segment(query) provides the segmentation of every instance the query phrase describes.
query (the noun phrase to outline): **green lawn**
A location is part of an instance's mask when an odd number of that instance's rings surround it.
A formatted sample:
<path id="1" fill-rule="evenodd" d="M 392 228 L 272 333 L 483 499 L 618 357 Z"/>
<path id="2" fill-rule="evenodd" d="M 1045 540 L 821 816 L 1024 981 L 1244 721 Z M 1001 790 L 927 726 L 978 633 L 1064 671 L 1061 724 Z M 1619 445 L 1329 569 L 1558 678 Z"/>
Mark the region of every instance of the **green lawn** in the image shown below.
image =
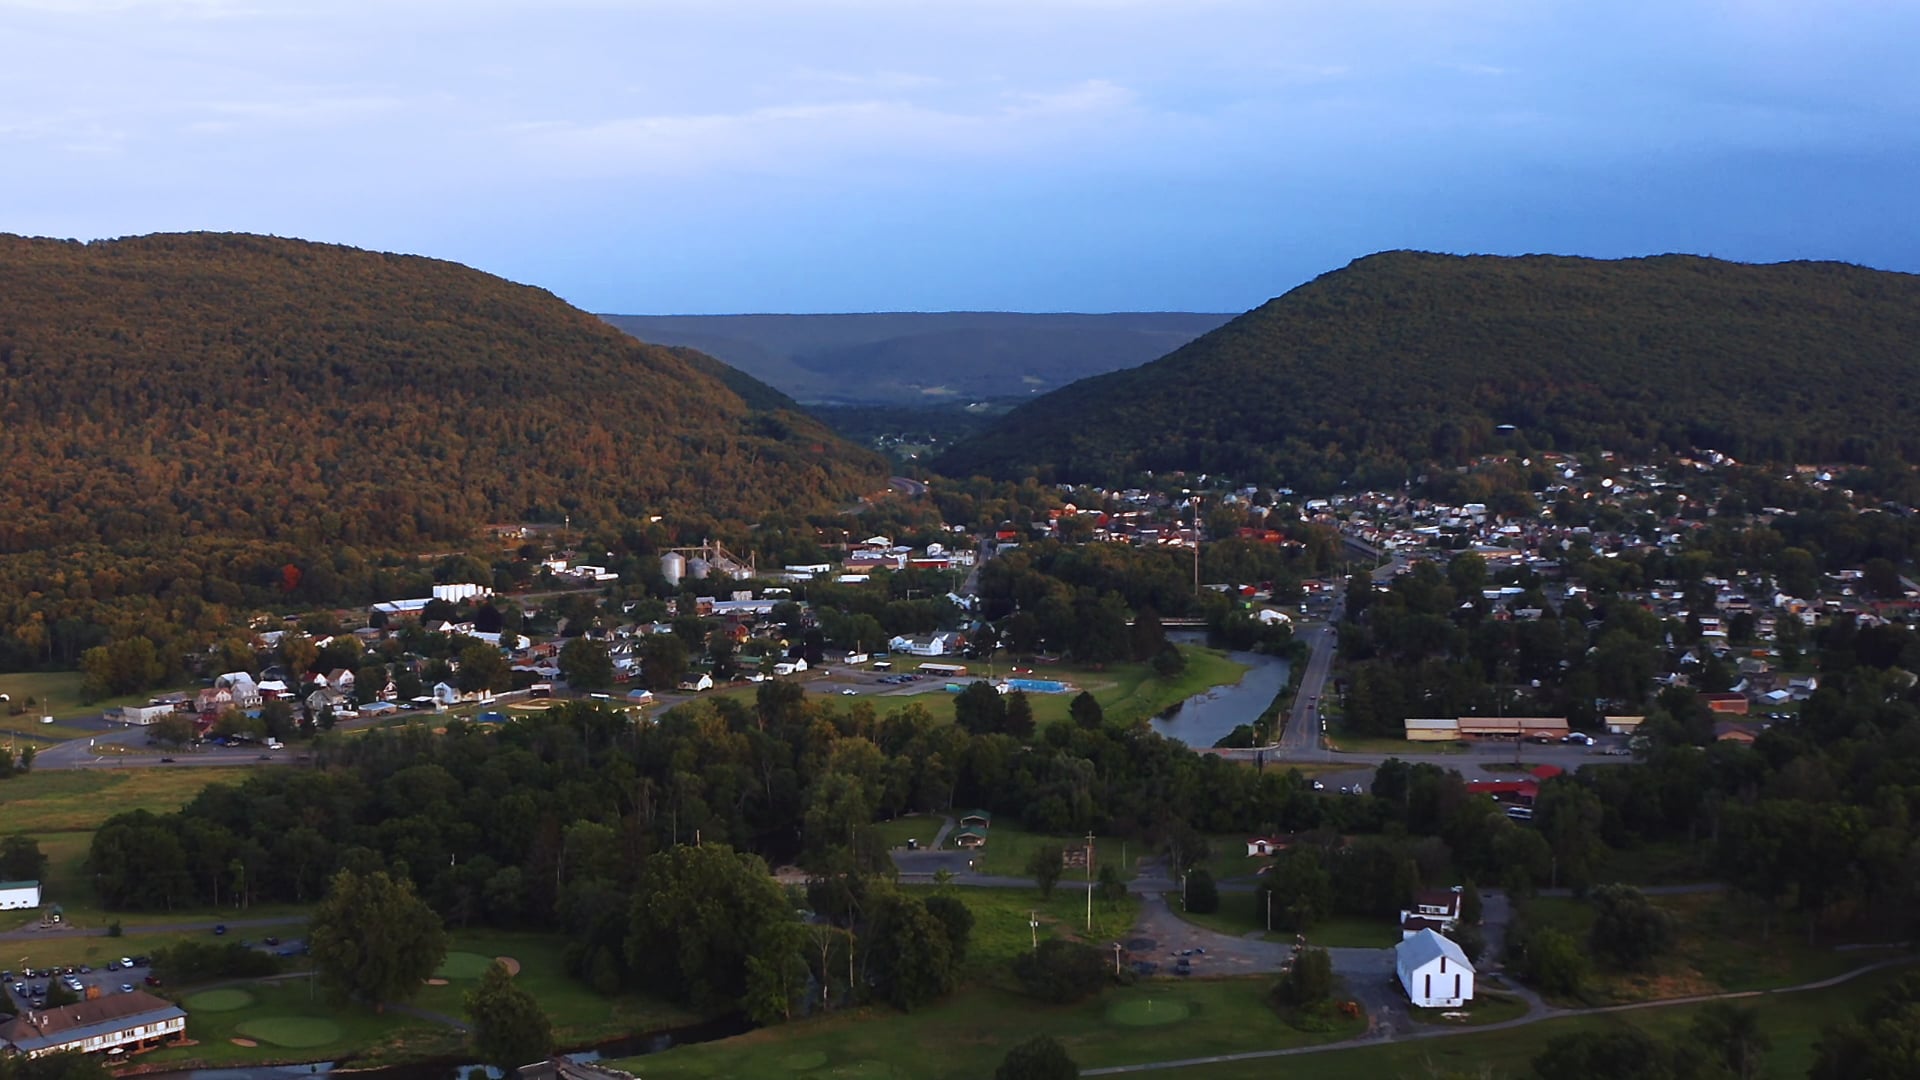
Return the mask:
<path id="1" fill-rule="evenodd" d="M 1031 673 L 1024 671 L 1018 677 L 1067 682 L 1094 695 L 1109 722 L 1125 725 L 1152 717 L 1172 705 L 1216 686 L 1237 684 L 1249 668 L 1230 659 L 1224 652 L 1193 646 L 1179 646 L 1188 661 L 1184 670 L 1173 679 L 1160 679 L 1147 664 L 1114 664 L 1098 670 L 1074 665 L 1032 665 Z M 1047 694 L 1031 692 L 1028 696 L 1037 726 L 1069 720 L 1071 702 L 1078 693 Z M 948 680 L 927 677 L 917 684 L 919 692 L 911 696 L 941 718 L 951 718 L 952 709 L 944 686 Z M 951 681 L 962 683 L 987 676 L 986 665 L 970 664 L 970 674 Z M 996 679 L 1011 676 L 1011 665 L 995 664 L 992 674 Z M 897 670 L 910 671 L 908 664 L 897 664 Z M 882 701 L 901 700 L 893 696 Z M 884 712 L 885 705 L 875 705 Z"/>
<path id="2" fill-rule="evenodd" d="M 1529 1008 L 1525 1001 L 1513 995 L 1494 992 L 1482 984 L 1476 984 L 1474 998 L 1462 1009 L 1433 1009 L 1409 1007 L 1410 1016 L 1415 1022 L 1441 1027 L 1481 1026 L 1508 1021 L 1525 1015 Z M 1466 1015 L 1449 1017 L 1448 1013 Z"/>
<path id="3" fill-rule="evenodd" d="M 59 729 L 70 733 L 60 736 L 69 738 L 88 733 L 83 729 L 64 728 L 61 724 L 43 725 L 39 723 L 41 716 L 51 715 L 58 721 L 99 714 L 107 709 L 129 704 L 145 704 L 158 690 L 86 703 L 81 699 L 80 689 L 83 678 L 80 672 L 28 672 L 24 673 L 0 674 L 0 692 L 9 696 L 9 702 L 0 703 L 0 731 L 9 730 L 46 734 Z M 12 715 L 13 708 L 22 707 L 30 697 L 36 703 L 20 715 Z"/>
<path id="4" fill-rule="evenodd" d="M 139 809 L 162 813 L 177 810 L 210 784 L 223 780 L 234 783 L 239 777 L 223 769 L 118 768 L 90 770 L 41 771 L 0 781 L 0 829 L 9 834 L 91 830 L 118 813 Z"/>
<path id="5" fill-rule="evenodd" d="M 1081 890 L 1056 890 L 1051 898 L 1043 902 L 1037 890 L 948 887 L 948 894 L 960 898 L 974 915 L 967 967 L 970 975 L 985 976 L 1003 973 L 1004 965 L 1031 949 L 1036 941 L 1058 936 L 1104 945 L 1129 936 L 1138 914 L 1139 902 L 1134 896 L 1110 906 L 1095 898 L 1092 905 L 1092 931 L 1087 929 L 1087 894 Z M 912 887 L 903 890 L 922 897 L 941 891 L 937 886 Z M 1036 930 L 1029 924 L 1036 919 L 1041 923 Z"/>
<path id="6" fill-rule="evenodd" d="M 169 1047 L 139 1056 L 143 1065 L 165 1064 L 178 1068 L 197 1066 L 227 1066 L 320 1060 L 351 1057 L 363 1062 L 457 1054 L 462 1048 L 462 1037 L 451 1029 L 393 1011 L 379 1013 L 355 1006 L 334 1007 L 321 995 L 313 995 L 304 977 L 249 985 L 255 1000 L 241 1009 L 189 1011 L 187 1034 L 196 1045 Z M 245 1048 L 232 1042 L 235 1038 L 250 1039 L 260 1045 Z"/>
<path id="7" fill-rule="evenodd" d="M 1701 1006 L 1676 1006 L 1552 1020 L 1498 1032 L 1462 1034 L 1439 1039 L 1405 1041 L 1291 1058 L 1190 1067 L 1167 1075 L 1182 1080 L 1234 1080 L 1285 1073 L 1322 1080 L 1379 1080 L 1384 1077 L 1426 1078 L 1456 1074 L 1489 1080 L 1531 1080 L 1530 1062 L 1553 1037 L 1584 1031 L 1604 1031 L 1637 1028 L 1663 1038 L 1681 1037 Z M 1769 1080 L 1800 1080 L 1813 1061 L 1813 1045 L 1822 1027 L 1850 1018 L 1903 972 L 1879 972 L 1825 991 L 1763 997 L 1740 1003 L 1758 1009 L 1762 1026 L 1773 1042 L 1761 1075 Z"/>
<path id="8" fill-rule="evenodd" d="M 559 935 L 463 929 L 450 934 L 449 958 L 472 958 L 467 964 L 450 964 L 441 974 L 447 978 L 446 986 L 425 985 L 411 1004 L 458 1019 L 465 1016 L 464 996 L 473 989 L 493 957 L 511 957 L 522 965 L 516 981 L 534 995 L 550 1018 L 559 1044 L 576 1047 L 628 1034 L 698 1022 L 704 1017 L 670 1002 L 629 994 L 605 998 L 568 974 L 564 961 L 565 939 Z"/>
<path id="9" fill-rule="evenodd" d="M 917 814 L 900 817 L 894 820 L 876 823 L 874 827 L 881 835 L 889 848 L 905 846 L 908 839 L 916 839 L 923 848 L 930 847 L 942 824 L 942 816 L 935 814 Z"/>
<path id="10" fill-rule="evenodd" d="M 1419 755 L 1458 754 L 1467 752 L 1464 744 L 1453 742 L 1412 742 L 1402 738 L 1349 735 L 1336 730 L 1328 734 L 1326 742 L 1336 751 L 1355 753 L 1380 753 L 1400 755 Z"/>
<path id="11" fill-rule="evenodd" d="M 970 987 L 937 1005 L 907 1015 L 873 1007 L 764 1029 L 731 1039 L 610 1064 L 653 1080 L 705 1077 L 792 1077 L 798 1080 L 947 1080 L 978 1080 L 991 1075 L 1008 1047 L 1042 1033 L 1058 1038 L 1081 1066 L 1094 1067 L 1279 1046 L 1304 1046 L 1350 1036 L 1359 1025 L 1331 1034 L 1305 1034 L 1285 1025 L 1275 1014 L 1265 998 L 1272 979 L 1261 978 L 1172 982 L 1154 979 L 1070 1006 L 1052 1006 L 994 987 Z M 1185 1013 L 1184 1018 L 1167 1024 L 1156 1021 Z"/>
<path id="12" fill-rule="evenodd" d="M 1054 844 L 1064 848 L 1085 846 L 1085 837 L 1057 837 L 1028 832 L 1012 821 L 998 818 L 987 831 L 988 841 L 975 857 L 976 869 L 987 874 L 1028 877 L 1026 866 L 1034 851 L 1043 845 Z M 1143 845 L 1112 838 L 1095 836 L 1095 875 L 1099 866 L 1111 864 L 1119 868 L 1123 878 L 1130 880 L 1135 876 L 1135 861 L 1153 853 Z M 1084 878 L 1086 870 L 1067 870 L 1068 876 L 1079 874 Z"/>

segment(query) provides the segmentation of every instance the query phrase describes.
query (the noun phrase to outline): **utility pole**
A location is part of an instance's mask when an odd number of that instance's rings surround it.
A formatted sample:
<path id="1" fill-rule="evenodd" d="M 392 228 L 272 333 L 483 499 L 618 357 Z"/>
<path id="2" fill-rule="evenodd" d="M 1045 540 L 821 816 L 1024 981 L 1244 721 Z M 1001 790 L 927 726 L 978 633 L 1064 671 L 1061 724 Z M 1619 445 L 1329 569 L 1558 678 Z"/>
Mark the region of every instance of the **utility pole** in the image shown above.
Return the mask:
<path id="1" fill-rule="evenodd" d="M 1094 833 L 1090 830 L 1086 837 L 1086 849 L 1087 889 L 1086 912 L 1086 932 L 1091 933 L 1091 913 L 1093 889 Z"/>
<path id="2" fill-rule="evenodd" d="M 1266 929 L 1269 934 L 1272 930 L 1272 900 L 1273 890 L 1269 882 L 1269 887 L 1266 892 Z"/>
<path id="3" fill-rule="evenodd" d="M 1200 499 L 1199 494 L 1194 494 L 1191 499 L 1192 512 L 1193 568 L 1194 594 L 1197 602 L 1200 595 L 1200 528 L 1198 518 L 1198 510 Z"/>
<path id="4" fill-rule="evenodd" d="M 1114 950 L 1114 973 L 1117 977 L 1120 973 L 1120 962 L 1122 947 L 1119 942 L 1113 942 L 1112 946 Z"/>
<path id="5" fill-rule="evenodd" d="M 1030 911 L 1029 919 L 1030 933 L 1032 940 L 1032 950 L 1037 952 L 1037 929 L 1040 924 L 1038 920 L 1036 911 Z"/>

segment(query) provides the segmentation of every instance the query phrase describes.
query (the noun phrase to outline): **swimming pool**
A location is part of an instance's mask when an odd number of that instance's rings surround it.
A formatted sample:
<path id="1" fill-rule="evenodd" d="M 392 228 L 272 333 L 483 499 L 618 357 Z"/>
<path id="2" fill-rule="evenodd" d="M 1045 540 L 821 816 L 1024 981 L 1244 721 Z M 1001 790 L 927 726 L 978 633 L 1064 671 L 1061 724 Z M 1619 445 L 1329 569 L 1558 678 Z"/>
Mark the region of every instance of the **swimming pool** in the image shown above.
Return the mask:
<path id="1" fill-rule="evenodd" d="M 1035 693 L 1056 694 L 1070 692 L 1074 688 L 1069 684 L 1061 681 L 1018 678 L 1006 679 L 1007 686 L 1011 689 Z"/>

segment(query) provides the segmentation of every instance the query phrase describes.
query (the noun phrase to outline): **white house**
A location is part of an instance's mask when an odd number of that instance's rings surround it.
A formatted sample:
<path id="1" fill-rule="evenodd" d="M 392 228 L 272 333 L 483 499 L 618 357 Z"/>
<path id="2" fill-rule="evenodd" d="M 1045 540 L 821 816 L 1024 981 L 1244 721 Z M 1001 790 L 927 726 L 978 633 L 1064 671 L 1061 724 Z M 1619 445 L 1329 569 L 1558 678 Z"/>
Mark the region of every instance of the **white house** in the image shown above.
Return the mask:
<path id="1" fill-rule="evenodd" d="M 776 662 L 772 667 L 772 673 L 776 676 L 788 676 L 808 670 L 809 665 L 804 658 L 796 658 L 791 660 Z"/>
<path id="2" fill-rule="evenodd" d="M 1247 856 L 1252 857 L 1277 855 L 1286 849 L 1288 842 L 1278 837 L 1266 836 L 1251 837 L 1246 841 L 1247 851 Z"/>
<path id="3" fill-rule="evenodd" d="M 940 656 L 947 655 L 953 647 L 955 635 L 948 632 L 940 632 L 922 636 L 909 636 L 903 635 L 892 638 L 889 644 L 891 651 L 917 656 Z"/>
<path id="4" fill-rule="evenodd" d="M 39 881 L 22 881 L 0 882 L 0 910 L 9 910 L 38 908 L 41 904 L 41 887 Z"/>
<path id="5" fill-rule="evenodd" d="M 714 682 L 710 673 L 702 672 L 688 678 L 683 679 L 679 685 L 679 690 L 695 692 L 713 689 Z"/>
<path id="6" fill-rule="evenodd" d="M 1396 975 L 1413 1005 L 1428 1008 L 1458 1007 L 1473 999 L 1474 968 L 1458 945 L 1432 929 L 1424 929 L 1402 941 L 1395 949 Z"/>
<path id="7" fill-rule="evenodd" d="M 1464 892 L 1458 887 L 1450 889 L 1423 889 L 1416 891 L 1411 908 L 1400 912 L 1403 940 L 1428 929 L 1444 932 L 1454 929 L 1460 920 Z"/>
<path id="8" fill-rule="evenodd" d="M 432 690 L 432 697 L 436 703 L 444 705 L 451 705 L 459 703 L 463 696 L 457 688 L 447 682 L 440 682 L 435 684 Z"/>
<path id="9" fill-rule="evenodd" d="M 231 694 L 233 706 L 243 710 L 255 708 L 261 704 L 261 696 L 252 675 L 247 672 L 234 672 L 220 675 L 215 681 L 215 688 L 228 690 Z"/>
<path id="10" fill-rule="evenodd" d="M 171 715 L 176 711 L 171 703 L 136 705 L 125 706 L 120 709 L 120 719 L 126 724 L 145 726 Z"/>

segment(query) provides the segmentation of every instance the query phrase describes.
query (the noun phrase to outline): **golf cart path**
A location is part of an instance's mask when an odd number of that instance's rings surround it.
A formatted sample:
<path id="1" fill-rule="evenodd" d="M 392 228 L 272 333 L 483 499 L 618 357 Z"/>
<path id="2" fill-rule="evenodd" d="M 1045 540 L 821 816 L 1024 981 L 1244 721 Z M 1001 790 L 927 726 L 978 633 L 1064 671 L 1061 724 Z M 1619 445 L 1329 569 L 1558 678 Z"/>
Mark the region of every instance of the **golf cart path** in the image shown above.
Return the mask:
<path id="1" fill-rule="evenodd" d="M 1919 958 L 1908 956 L 1879 961 L 1832 977 L 1785 988 L 1726 992 L 1588 1008 L 1568 1009 L 1545 1006 L 1516 1019 L 1478 1026 L 1418 1029 L 1407 1033 L 1402 1041 L 1430 1040 L 1468 1034 L 1509 1030 L 1548 1020 L 1575 1016 L 1608 1014 L 1795 993 L 1830 988 L 1880 970 L 1913 964 Z M 1081 1076 L 1116 1075 L 1314 1054 L 1383 1044 L 1380 1038 L 1361 1037 L 1310 1046 L 1234 1053 L 1204 1057 L 1082 1069 Z"/>

